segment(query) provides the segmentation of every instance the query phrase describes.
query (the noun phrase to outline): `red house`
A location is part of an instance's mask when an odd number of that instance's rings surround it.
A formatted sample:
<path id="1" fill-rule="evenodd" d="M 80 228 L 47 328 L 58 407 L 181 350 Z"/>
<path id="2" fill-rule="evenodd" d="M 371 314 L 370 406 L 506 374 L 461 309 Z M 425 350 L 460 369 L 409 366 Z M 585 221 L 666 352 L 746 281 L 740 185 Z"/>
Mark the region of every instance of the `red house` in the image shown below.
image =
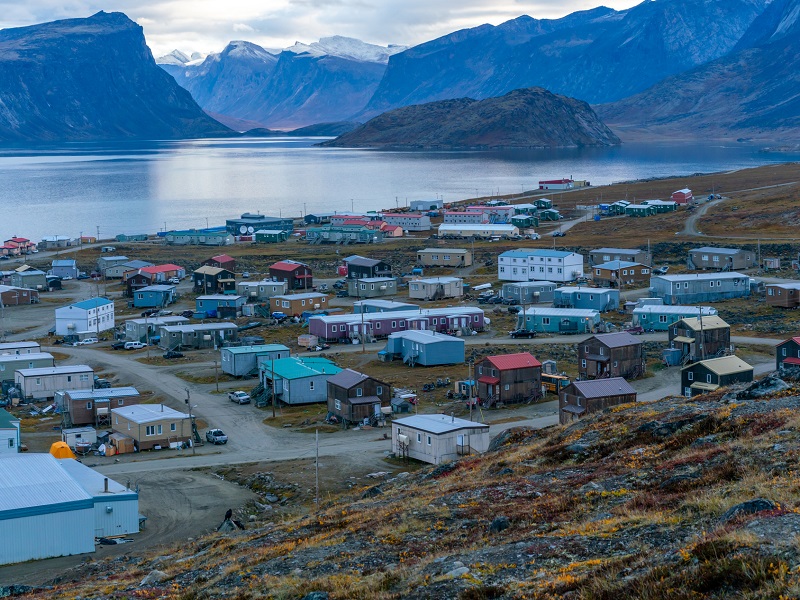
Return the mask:
<path id="1" fill-rule="evenodd" d="M 236 273 L 236 262 L 234 258 L 225 254 L 214 256 L 202 263 L 202 265 L 225 269 L 233 273 Z"/>
<path id="2" fill-rule="evenodd" d="M 555 180 L 543 180 L 539 181 L 539 190 L 564 190 L 571 189 L 575 186 L 573 180 L 569 179 L 559 179 Z"/>
<path id="3" fill-rule="evenodd" d="M 174 264 L 165 264 L 146 267 L 144 267 L 138 270 L 139 273 L 144 273 L 152 276 L 152 281 L 155 283 L 162 283 L 176 277 L 180 279 L 184 278 L 186 276 L 186 272 L 184 268 Z"/>
<path id="4" fill-rule="evenodd" d="M 686 204 L 693 201 L 693 195 L 691 189 L 685 188 L 680 190 L 673 192 L 670 199 L 678 204 Z"/>
<path id="5" fill-rule="evenodd" d="M 542 396 L 541 387 L 541 362 L 528 352 L 485 357 L 476 367 L 478 399 L 485 406 L 490 407 L 500 404 L 516 403 L 537 400 Z"/>
<path id="6" fill-rule="evenodd" d="M 4 241 L 4 246 L 10 248 L 18 248 L 18 254 L 27 254 L 36 248 L 36 244 L 31 242 L 29 239 L 15 236 L 15 237 Z"/>
<path id="7" fill-rule="evenodd" d="M 269 267 L 269 274 L 272 279 L 276 281 L 287 281 L 289 290 L 300 289 L 311 289 L 313 286 L 313 277 L 311 268 L 306 264 L 291 260 L 283 260 L 275 263 Z"/>

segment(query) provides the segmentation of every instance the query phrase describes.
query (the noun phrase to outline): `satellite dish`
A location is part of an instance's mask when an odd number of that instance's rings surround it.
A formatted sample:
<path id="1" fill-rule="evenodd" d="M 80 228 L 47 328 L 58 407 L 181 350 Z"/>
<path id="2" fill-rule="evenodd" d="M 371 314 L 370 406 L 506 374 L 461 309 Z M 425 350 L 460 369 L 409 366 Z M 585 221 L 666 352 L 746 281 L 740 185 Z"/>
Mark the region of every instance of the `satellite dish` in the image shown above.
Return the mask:
<path id="1" fill-rule="evenodd" d="M 246 234 L 248 229 L 246 225 L 242 225 L 239 229 L 241 234 Z"/>
<path id="2" fill-rule="evenodd" d="M 255 233 L 254 232 L 254 227 L 251 226 L 247 228 L 247 232 L 251 234 Z"/>

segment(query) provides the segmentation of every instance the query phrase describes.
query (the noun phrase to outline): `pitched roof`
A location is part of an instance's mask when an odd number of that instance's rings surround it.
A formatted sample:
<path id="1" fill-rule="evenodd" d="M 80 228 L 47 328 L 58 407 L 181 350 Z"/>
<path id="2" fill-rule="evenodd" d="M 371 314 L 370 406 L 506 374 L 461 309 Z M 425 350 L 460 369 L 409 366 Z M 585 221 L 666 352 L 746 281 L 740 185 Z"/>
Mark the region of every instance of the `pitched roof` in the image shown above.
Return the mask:
<path id="1" fill-rule="evenodd" d="M 48 453 L 8 455 L 0 461 L 0 514 L 16 510 L 30 510 L 40 506 L 68 504 L 75 509 L 84 509 L 93 507 L 91 496 L 60 466 L 56 458 Z"/>
<path id="2" fill-rule="evenodd" d="M 370 378 L 367 375 L 348 368 L 341 371 L 332 377 L 328 379 L 328 382 L 332 384 L 345 389 L 349 389 L 362 382 Z"/>
<path id="3" fill-rule="evenodd" d="M 213 260 L 217 262 L 225 262 L 234 261 L 236 260 L 232 257 L 226 254 L 222 254 L 211 257 L 210 261 L 211 260 Z"/>
<path id="4" fill-rule="evenodd" d="M 327 374 L 334 375 L 340 372 L 341 368 L 337 366 L 332 362 L 326 359 L 319 357 L 306 357 L 304 358 L 292 357 L 266 362 L 262 365 L 262 369 L 268 373 L 273 373 L 278 377 L 291 380 Z"/>
<path id="5" fill-rule="evenodd" d="M 619 377 L 613 378 L 578 381 L 574 381 L 573 385 L 578 392 L 585 398 L 597 398 L 620 395 L 636 394 L 636 390 L 623 378 Z"/>
<path id="6" fill-rule="evenodd" d="M 195 274 L 212 275 L 212 276 L 220 274 L 228 270 L 217 267 L 215 267 L 204 265 L 194 271 Z"/>
<path id="7" fill-rule="evenodd" d="M 175 410 L 162 404 L 141 404 L 116 408 L 112 408 L 111 412 L 119 415 L 127 419 L 136 423 L 145 423 L 158 421 L 168 419 L 188 419 L 188 414 L 181 412 Z"/>
<path id="8" fill-rule="evenodd" d="M 726 248 L 720 247 L 701 247 L 699 248 L 694 248 L 690 250 L 691 253 L 702 252 L 706 252 L 712 254 L 727 254 L 732 255 L 737 254 L 745 251 L 741 249 Z"/>
<path id="9" fill-rule="evenodd" d="M 164 264 L 162 265 L 148 266 L 140 269 L 140 272 L 148 273 L 152 274 L 183 270 L 183 268 L 177 265 L 173 264 Z"/>
<path id="10" fill-rule="evenodd" d="M 600 264 L 596 264 L 593 268 L 597 269 L 616 270 L 640 266 L 645 266 L 641 264 L 636 262 L 623 261 L 617 260 L 613 260 Z"/>
<path id="11" fill-rule="evenodd" d="M 634 255 L 643 251 L 639 249 L 610 248 L 612 247 L 603 247 L 591 251 L 592 254 L 597 253 L 619 254 L 621 255 L 625 254 Z"/>
<path id="12" fill-rule="evenodd" d="M 717 316 L 705 316 L 701 319 L 697 318 L 685 318 L 681 320 L 688 328 L 694 331 L 718 329 L 730 328 L 730 325 L 721 318 Z"/>
<path id="13" fill-rule="evenodd" d="M 293 271 L 300 266 L 308 268 L 307 264 L 295 261 L 285 260 L 283 261 L 279 261 L 273 264 L 268 268 L 281 271 Z"/>
<path id="14" fill-rule="evenodd" d="M 0 429 L 9 429 L 13 428 L 16 429 L 21 420 L 15 417 L 0 407 Z"/>
<path id="15" fill-rule="evenodd" d="M 77 262 L 73 259 L 63 259 L 59 260 L 52 260 L 52 267 L 75 267 Z"/>
<path id="16" fill-rule="evenodd" d="M 727 375 L 749 370 L 753 370 L 753 367 L 735 355 L 709 359 L 696 363 L 704 366 L 713 372 L 718 375 Z M 690 365 L 685 369 L 689 369 L 694 365 Z"/>
<path id="17" fill-rule="evenodd" d="M 348 261 L 349 265 L 363 266 L 368 267 L 373 267 L 378 265 L 384 262 L 376 259 L 375 259 L 358 256 Z"/>
<path id="18" fill-rule="evenodd" d="M 501 355 L 489 356 L 487 358 L 499 371 L 514 369 L 534 367 L 542 367 L 541 362 L 529 353 L 525 352 L 523 353 Z"/>
<path id="19" fill-rule="evenodd" d="M 87 310 L 92 309 L 111 304 L 113 304 L 112 301 L 105 298 L 96 297 L 86 300 L 81 301 L 73 304 L 72 307 Z"/>
<path id="20" fill-rule="evenodd" d="M 435 434 L 440 434 L 465 429 L 484 429 L 488 430 L 489 425 L 482 423 L 470 421 L 443 414 L 420 414 L 393 420 L 394 427 L 400 426 L 404 426 Z"/>
<path id="21" fill-rule="evenodd" d="M 609 348 L 615 348 L 624 347 L 632 345 L 641 345 L 642 342 L 629 333 L 625 332 L 617 332 L 615 333 L 601 334 L 593 336 L 599 341 Z"/>

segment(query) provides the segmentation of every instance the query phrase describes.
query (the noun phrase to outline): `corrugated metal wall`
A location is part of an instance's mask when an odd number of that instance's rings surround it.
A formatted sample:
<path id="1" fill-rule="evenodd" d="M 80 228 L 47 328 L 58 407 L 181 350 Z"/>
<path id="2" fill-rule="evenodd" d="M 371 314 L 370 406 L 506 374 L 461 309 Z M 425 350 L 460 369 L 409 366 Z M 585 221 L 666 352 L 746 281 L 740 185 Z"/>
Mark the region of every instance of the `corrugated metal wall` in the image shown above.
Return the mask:
<path id="1" fill-rule="evenodd" d="M 0 547 L 0 564 L 7 564 L 46 558 L 94 552 L 94 516 L 92 508 L 88 507 L 57 513 L 0 520 L 0 540 L 4 540 Z"/>

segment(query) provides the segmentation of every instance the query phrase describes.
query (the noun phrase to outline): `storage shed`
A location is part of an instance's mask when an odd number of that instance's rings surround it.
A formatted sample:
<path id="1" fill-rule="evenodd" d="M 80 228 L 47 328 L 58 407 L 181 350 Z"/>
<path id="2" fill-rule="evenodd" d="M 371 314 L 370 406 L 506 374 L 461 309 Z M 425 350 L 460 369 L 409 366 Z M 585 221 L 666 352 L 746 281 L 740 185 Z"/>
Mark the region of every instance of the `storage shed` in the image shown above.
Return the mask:
<path id="1" fill-rule="evenodd" d="M 397 419 L 392 423 L 392 449 L 397 457 L 407 457 L 433 464 L 451 461 L 472 454 L 481 454 L 487 451 L 489 446 L 489 425 L 466 420 L 442 414 L 421 414 Z"/>
<path id="2" fill-rule="evenodd" d="M 257 345 L 234 347 L 225 347 L 221 349 L 221 358 L 220 362 L 222 371 L 232 376 L 241 377 L 249 375 L 257 375 L 259 363 L 266 361 L 290 357 L 290 348 L 280 344 Z"/>
<path id="3" fill-rule="evenodd" d="M 428 366 L 455 364 L 462 364 L 465 359 L 465 341 L 460 338 L 425 330 L 423 331 L 403 331 L 390 334 L 385 349 L 379 353 L 382 360 L 389 361 L 396 359 L 400 359 L 411 367 L 418 365 Z"/>

